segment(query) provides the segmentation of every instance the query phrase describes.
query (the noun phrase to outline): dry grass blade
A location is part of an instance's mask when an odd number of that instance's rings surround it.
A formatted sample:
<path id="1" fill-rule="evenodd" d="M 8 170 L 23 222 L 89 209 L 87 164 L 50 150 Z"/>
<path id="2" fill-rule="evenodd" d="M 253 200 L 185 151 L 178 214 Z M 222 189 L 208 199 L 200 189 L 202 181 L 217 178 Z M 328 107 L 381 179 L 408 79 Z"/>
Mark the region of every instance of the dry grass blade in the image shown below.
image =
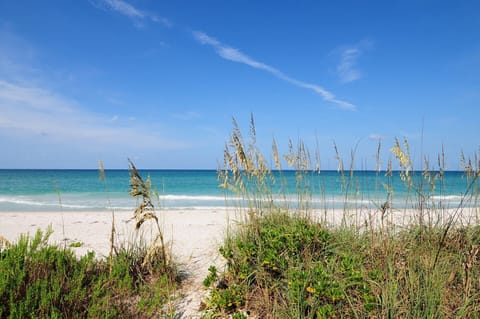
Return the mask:
<path id="1" fill-rule="evenodd" d="M 381 170 L 381 148 L 382 150 L 381 138 L 379 138 L 377 147 L 376 158 L 376 171 L 378 174 Z"/>
<path id="2" fill-rule="evenodd" d="M 393 174 L 393 164 L 391 158 L 390 158 L 387 165 L 387 169 L 385 173 L 385 176 L 392 176 Z"/>
<path id="3" fill-rule="evenodd" d="M 115 212 L 113 208 L 112 209 L 112 217 L 110 235 L 110 242 L 109 263 L 109 271 L 110 275 L 112 273 L 113 265 L 113 253 L 115 249 L 116 251 L 115 244 Z M 105 169 L 103 163 L 100 159 L 98 162 L 99 167 L 98 172 L 99 170 L 99 177 L 100 181 L 104 184 L 105 191 L 107 191 Z M 110 200 L 108 200 L 108 206 L 112 207 L 111 206 Z"/>
<path id="4" fill-rule="evenodd" d="M 342 158 L 341 158 L 339 153 L 338 148 L 335 142 L 334 141 L 334 146 L 335 158 L 338 164 L 337 171 L 341 173 L 343 177 L 344 173 L 344 164 Z"/>
<path id="5" fill-rule="evenodd" d="M 254 119 L 253 113 L 251 114 L 250 127 L 250 131 L 251 145 L 254 145 L 256 142 L 256 131 Z"/>
<path id="6" fill-rule="evenodd" d="M 272 153 L 275 165 L 275 167 L 277 170 L 281 170 L 282 168 L 282 167 L 279 154 L 278 152 L 278 148 L 275 139 L 273 139 L 272 144 Z"/>
<path id="7" fill-rule="evenodd" d="M 316 138 L 315 149 L 315 172 L 318 174 L 320 174 L 321 170 L 321 166 L 320 155 L 319 147 L 318 138 Z"/>

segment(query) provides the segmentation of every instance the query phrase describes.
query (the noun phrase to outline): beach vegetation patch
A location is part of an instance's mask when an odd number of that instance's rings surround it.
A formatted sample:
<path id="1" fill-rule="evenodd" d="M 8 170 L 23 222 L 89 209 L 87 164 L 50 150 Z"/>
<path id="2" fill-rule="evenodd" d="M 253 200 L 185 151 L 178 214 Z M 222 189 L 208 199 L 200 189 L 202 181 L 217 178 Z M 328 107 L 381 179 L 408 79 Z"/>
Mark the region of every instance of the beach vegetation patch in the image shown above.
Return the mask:
<path id="1" fill-rule="evenodd" d="M 49 245 L 48 240 L 51 233 L 50 229 L 45 232 L 39 231 L 32 237 L 22 235 L 18 241 L 0 252 L 0 318 L 111 318 L 130 318 L 149 317 L 163 308 L 175 286 L 175 279 L 168 274 L 162 272 L 162 268 L 142 265 L 147 252 L 145 249 L 127 250 L 122 248 L 113 258 L 112 269 L 110 273 L 107 260 L 95 258 L 93 251 L 77 259 L 72 249 Z"/>
<path id="2" fill-rule="evenodd" d="M 220 184 L 226 191 L 227 196 L 233 192 L 243 200 L 235 202 L 236 223 L 231 225 L 219 250 L 225 261 L 225 269 L 212 268 L 204 283 L 211 291 L 205 302 L 204 318 L 223 318 L 246 315 L 256 318 L 477 318 L 480 311 L 480 230 L 478 224 L 480 161 L 476 154 L 473 161 L 461 155 L 461 164 L 464 171 L 465 188 L 457 205 L 453 208 L 433 195 L 445 185 L 445 158 L 443 150 L 438 157 L 437 166 L 432 165 L 426 158 L 421 169 L 415 170 L 408 141 L 395 139 L 390 151 L 396 163 L 389 159 L 386 171 L 380 171 L 380 141 L 378 146 L 375 176 L 386 177 L 381 179 L 370 179 L 367 183 L 379 183 L 375 187 L 378 191 L 369 206 L 357 203 L 362 201 L 360 185 L 364 182 L 356 178 L 354 167 L 355 150 L 351 151 L 350 169 L 346 169 L 335 143 L 334 148 L 344 201 L 342 208 L 334 210 L 318 204 L 314 210 L 311 205 L 312 193 L 321 190 L 310 183 L 309 175 L 321 176 L 317 151 L 311 153 L 301 141 L 295 144 L 289 140 L 287 155 L 279 156 L 276 141 L 272 144 L 273 171 L 256 145 L 255 127 L 252 116 L 250 128 L 250 137 L 246 143 L 235 120 L 233 131 L 224 151 L 224 166 L 218 170 Z M 283 163 L 295 171 L 295 187 L 287 187 L 282 171 Z M 403 205 L 393 199 L 399 186 L 404 191 Z M 285 193 L 289 189 L 295 189 L 295 193 Z M 316 198 L 326 198 L 319 193 Z"/>

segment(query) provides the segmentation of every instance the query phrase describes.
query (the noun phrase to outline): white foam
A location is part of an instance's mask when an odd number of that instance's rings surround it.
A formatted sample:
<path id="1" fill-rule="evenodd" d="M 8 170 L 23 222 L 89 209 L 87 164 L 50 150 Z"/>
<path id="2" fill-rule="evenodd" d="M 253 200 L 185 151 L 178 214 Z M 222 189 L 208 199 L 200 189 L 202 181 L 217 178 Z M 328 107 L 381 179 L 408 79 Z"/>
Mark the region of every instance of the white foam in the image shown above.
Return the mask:
<path id="1" fill-rule="evenodd" d="M 82 205 L 68 204 L 64 203 L 60 204 L 58 201 L 57 203 L 51 202 L 46 202 L 37 200 L 29 199 L 24 199 L 20 197 L 0 197 L 0 203 L 7 203 L 16 205 L 20 205 L 40 207 L 56 207 L 60 208 L 62 207 L 66 208 L 79 209 L 85 209 L 90 207 L 88 206 Z"/>
<path id="2" fill-rule="evenodd" d="M 159 198 L 161 200 L 181 200 L 185 201 L 189 200 L 196 201 L 224 201 L 226 197 L 220 196 L 198 195 L 160 195 Z M 240 198 L 232 198 L 235 199 L 242 199 Z M 229 197 L 228 199 L 233 199 Z"/>
<path id="3" fill-rule="evenodd" d="M 437 200 L 445 200 L 454 201 L 458 201 L 462 200 L 463 196 L 457 195 L 436 195 L 432 196 L 432 199 Z"/>

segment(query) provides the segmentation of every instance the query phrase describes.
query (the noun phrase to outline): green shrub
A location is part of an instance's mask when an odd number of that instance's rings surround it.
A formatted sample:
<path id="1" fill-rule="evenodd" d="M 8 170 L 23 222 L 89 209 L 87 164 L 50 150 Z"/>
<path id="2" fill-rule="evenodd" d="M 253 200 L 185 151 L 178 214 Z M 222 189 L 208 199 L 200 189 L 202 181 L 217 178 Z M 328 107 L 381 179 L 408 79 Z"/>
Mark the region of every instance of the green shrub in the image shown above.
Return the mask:
<path id="1" fill-rule="evenodd" d="M 339 316 L 338 309 L 351 314 L 353 310 L 348 310 L 348 305 L 353 302 L 364 307 L 354 311 L 367 315 L 371 310 L 375 298 L 371 292 L 368 278 L 364 274 L 362 266 L 362 255 L 351 252 L 349 248 L 336 238 L 336 234 L 305 218 L 292 216 L 281 212 L 267 214 L 239 227 L 240 231 L 228 238 L 220 251 L 227 261 L 227 270 L 221 278 L 226 284 L 222 287 L 211 285 L 212 291 L 207 304 L 213 309 L 228 312 L 245 306 L 259 314 L 276 313 L 280 316 L 300 318 L 315 318 L 320 314 L 325 317 Z M 211 283 L 212 279 L 205 281 Z"/>
<path id="2" fill-rule="evenodd" d="M 113 259 L 111 273 L 107 261 L 95 259 L 94 253 L 90 253 L 78 259 L 71 250 L 60 248 L 48 244 L 48 239 L 51 233 L 50 229 L 43 233 L 39 229 L 34 237 L 21 236 L 18 242 L 0 252 L 0 318 L 120 318 L 136 318 L 152 312 L 153 308 L 160 309 L 167 299 L 175 283 L 171 275 L 161 272 L 160 268 L 154 269 L 142 267 L 144 250 L 121 250 Z M 153 300 L 149 306 L 145 306 L 145 300 Z"/>

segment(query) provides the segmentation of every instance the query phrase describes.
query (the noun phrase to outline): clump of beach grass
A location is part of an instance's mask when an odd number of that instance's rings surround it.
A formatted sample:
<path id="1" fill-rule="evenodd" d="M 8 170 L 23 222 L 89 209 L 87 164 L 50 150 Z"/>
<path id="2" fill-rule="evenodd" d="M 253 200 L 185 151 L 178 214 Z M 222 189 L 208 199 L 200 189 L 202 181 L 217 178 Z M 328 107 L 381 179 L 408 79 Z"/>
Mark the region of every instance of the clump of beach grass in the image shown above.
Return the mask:
<path id="1" fill-rule="evenodd" d="M 380 193 L 371 208 L 367 209 L 350 204 L 359 191 L 352 164 L 347 172 L 335 146 L 345 201 L 343 209 L 334 213 L 344 214 L 340 224 L 329 223 L 310 207 L 311 189 L 306 177 L 310 174 L 320 174 L 317 155 L 313 161 L 302 141 L 294 145 L 290 140 L 288 153 L 284 157 L 288 166 L 296 171 L 297 204 L 287 204 L 280 199 L 291 194 L 273 196 L 275 182 L 285 183 L 281 171 L 273 174 L 256 145 L 255 129 L 252 117 L 249 143 L 245 143 L 235 120 L 233 132 L 225 150 L 224 167 L 219 170 L 219 178 L 223 187 L 244 198 L 237 208 L 245 216 L 228 231 L 219 252 L 226 260 L 225 269 L 210 268 L 204 283 L 210 290 L 210 295 L 205 301 L 204 318 L 476 318 L 480 312 L 480 228 L 474 222 L 471 212 L 478 209 L 480 163 L 477 157 L 473 160 L 462 158 L 466 184 L 464 193 L 458 206 L 448 210 L 432 196 L 435 185 L 444 183 L 445 159 L 443 148 L 434 170 L 426 158 L 422 169 L 415 171 L 407 139 L 400 142 L 396 139 L 390 151 L 400 170 L 394 172 L 392 159 L 384 172 L 380 170 L 380 142 L 377 151 L 376 175 L 385 174 L 388 182 L 375 187 Z M 392 180 L 396 173 L 407 190 L 405 207 L 395 207 L 395 188 Z M 275 140 L 272 148 L 274 168 L 281 170 L 281 161 Z M 355 150 L 350 158 L 353 162 Z"/>
<path id="2" fill-rule="evenodd" d="M 153 192 L 150 177 L 145 182 L 133 163 L 133 162 L 129 160 L 130 170 L 130 195 L 135 198 L 139 199 L 135 210 L 133 214 L 133 218 L 135 221 L 135 228 L 138 232 L 144 223 L 150 220 L 153 221 L 156 228 L 157 233 L 149 247 L 143 261 L 144 266 L 159 262 L 160 267 L 167 273 L 171 272 L 171 267 L 174 266 L 170 263 L 172 259 L 169 255 L 168 249 L 165 245 L 163 231 L 158 219 L 153 202 Z"/>

